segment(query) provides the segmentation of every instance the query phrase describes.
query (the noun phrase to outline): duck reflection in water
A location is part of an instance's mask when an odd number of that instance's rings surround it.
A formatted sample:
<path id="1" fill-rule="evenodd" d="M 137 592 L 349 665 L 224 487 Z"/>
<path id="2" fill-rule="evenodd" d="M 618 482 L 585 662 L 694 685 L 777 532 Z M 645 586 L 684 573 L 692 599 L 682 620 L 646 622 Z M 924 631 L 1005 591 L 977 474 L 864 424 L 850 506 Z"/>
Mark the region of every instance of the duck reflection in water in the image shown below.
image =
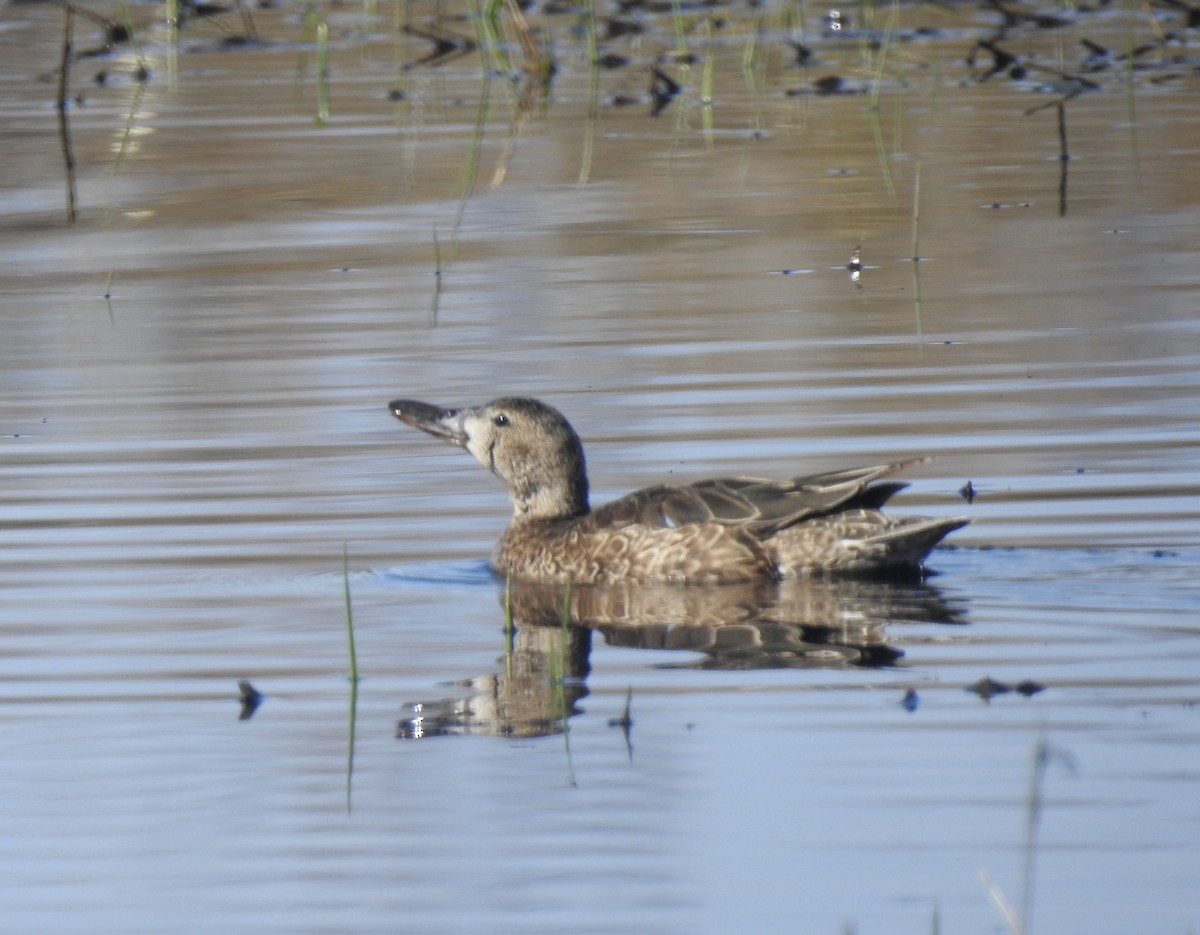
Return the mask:
<path id="1" fill-rule="evenodd" d="M 511 636 L 497 671 L 456 683 L 466 690 L 456 697 L 410 704 L 398 727 L 399 738 L 468 734 L 529 737 L 559 732 L 586 696 L 593 634 L 598 632 L 609 645 L 647 649 L 692 651 L 696 657 L 669 665 L 702 669 L 820 668 L 883 668 L 895 665 L 904 653 L 889 642 L 884 628 L 918 624 L 963 625 L 966 612 L 929 583 L 813 578 L 735 586 L 677 587 L 635 584 L 584 586 L 511 580 L 505 614 L 512 616 Z"/>

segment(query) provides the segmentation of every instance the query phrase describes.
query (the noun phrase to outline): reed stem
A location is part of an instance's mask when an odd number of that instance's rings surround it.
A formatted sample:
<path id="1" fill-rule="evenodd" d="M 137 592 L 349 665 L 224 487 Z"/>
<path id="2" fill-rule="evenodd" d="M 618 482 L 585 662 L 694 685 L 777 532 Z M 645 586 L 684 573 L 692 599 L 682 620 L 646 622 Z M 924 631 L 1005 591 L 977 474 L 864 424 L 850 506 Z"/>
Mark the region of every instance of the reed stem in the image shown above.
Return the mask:
<path id="1" fill-rule="evenodd" d="M 70 64 L 73 51 L 73 34 L 75 7 L 68 2 L 64 7 L 64 27 L 56 105 L 58 113 L 59 132 L 65 167 L 67 194 L 67 218 L 69 223 L 74 224 L 77 218 L 77 198 L 75 172 L 75 161 L 70 134 L 68 104 Z"/>

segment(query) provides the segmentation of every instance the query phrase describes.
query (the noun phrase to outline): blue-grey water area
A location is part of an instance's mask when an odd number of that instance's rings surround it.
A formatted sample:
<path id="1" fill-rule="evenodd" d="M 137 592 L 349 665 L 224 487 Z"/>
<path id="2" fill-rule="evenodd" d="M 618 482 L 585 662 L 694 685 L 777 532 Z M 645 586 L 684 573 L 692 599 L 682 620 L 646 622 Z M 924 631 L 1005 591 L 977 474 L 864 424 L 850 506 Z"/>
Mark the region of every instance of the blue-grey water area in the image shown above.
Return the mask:
<path id="1" fill-rule="evenodd" d="M 456 4 L 303 7 L 289 0 L 270 8 L 201 12 L 172 32 L 158 3 L 92 9 L 136 31 L 107 51 L 103 24 L 77 14 L 67 87 L 79 217 L 70 224 L 56 102 L 65 15 L 60 4 L 6 2 L 0 12 L 0 926 L 10 933 L 631 933 L 1190 933 L 1200 927 L 1200 115 L 1197 31 L 1179 6 L 707 5 L 596 7 L 596 54 L 582 7 L 530 7 L 525 47 L 512 5 L 499 8 L 497 43 Z M 796 583 L 781 589 L 511 588 L 489 576 L 486 559 L 511 510 L 501 485 L 467 455 L 397 423 L 384 408 L 397 395 L 459 406 L 507 393 L 539 396 L 566 412 L 586 442 L 595 501 L 661 481 L 733 474 L 780 477 L 926 455 L 893 510 L 973 520 L 934 555 L 924 584 Z M 509 76 L 535 73 L 534 45 L 556 65 L 549 87 Z M 360 679 L 351 691 L 347 590 Z M 239 680 L 263 695 L 256 711 L 239 704 Z"/>

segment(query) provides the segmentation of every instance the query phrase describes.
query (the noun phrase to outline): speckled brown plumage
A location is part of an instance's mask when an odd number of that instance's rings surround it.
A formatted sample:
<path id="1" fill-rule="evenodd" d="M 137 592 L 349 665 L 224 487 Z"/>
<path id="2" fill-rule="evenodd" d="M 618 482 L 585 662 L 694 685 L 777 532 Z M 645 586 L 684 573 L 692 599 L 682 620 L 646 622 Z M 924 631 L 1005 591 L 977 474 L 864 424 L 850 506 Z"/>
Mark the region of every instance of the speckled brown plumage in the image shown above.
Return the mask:
<path id="1" fill-rule="evenodd" d="M 394 400 L 388 407 L 399 420 L 465 448 L 507 484 L 515 513 L 492 558 L 495 571 L 520 577 L 591 583 L 618 581 L 677 581 L 693 583 L 730 583 L 827 573 L 872 575 L 917 572 L 928 553 L 944 536 L 968 522 L 962 518 L 938 519 L 884 515 L 879 509 L 903 484 L 883 479 L 915 461 L 822 474 L 781 482 L 747 478 L 731 478 L 645 488 L 594 510 L 589 509 L 587 473 L 582 446 L 570 424 L 557 410 L 532 398 L 504 398 L 469 409 L 446 409 L 414 400 Z"/>

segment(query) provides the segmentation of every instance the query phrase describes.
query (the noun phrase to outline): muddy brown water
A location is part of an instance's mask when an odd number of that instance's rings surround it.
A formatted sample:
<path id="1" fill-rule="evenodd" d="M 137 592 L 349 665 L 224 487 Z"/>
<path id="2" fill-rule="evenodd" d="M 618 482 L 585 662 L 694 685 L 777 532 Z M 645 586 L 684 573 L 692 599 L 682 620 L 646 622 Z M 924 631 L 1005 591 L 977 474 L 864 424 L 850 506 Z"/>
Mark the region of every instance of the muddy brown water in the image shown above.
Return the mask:
<path id="1" fill-rule="evenodd" d="M 906 6 L 831 16 L 825 6 L 683 9 L 692 66 L 660 65 L 684 90 L 652 119 L 648 65 L 676 43 L 669 13 L 641 12 L 642 34 L 604 41 L 632 63 L 591 76 L 573 16 L 530 16 L 552 34 L 559 68 L 548 97 L 523 112 L 504 78 L 484 79 L 478 54 L 409 69 L 432 45 L 397 31 L 398 20 L 472 36 L 470 21 L 429 7 L 330 10 L 330 116 L 319 123 L 314 34 L 297 6 L 253 11 L 257 44 L 236 15 L 197 20 L 172 45 L 156 5 L 132 8 L 151 79 L 140 85 L 130 49 L 73 62 L 71 127 L 79 174 L 79 221 L 68 226 L 53 97 L 63 12 L 29 2 L 0 13 L 0 302 L 0 587 L 0 921 L 11 932 L 978 932 L 1010 931 L 1001 902 L 1039 932 L 1184 933 L 1200 926 L 1200 583 L 1200 320 L 1195 33 L 1169 11 L 1101 10 L 1056 29 L 1018 28 L 999 41 L 1033 70 L 979 81 L 991 58 L 971 48 L 1002 25 L 995 11 Z M 383 406 L 398 394 L 458 405 L 506 393 L 540 395 L 566 411 L 586 440 L 596 500 L 661 480 L 743 472 L 772 477 L 932 453 L 894 508 L 970 519 L 923 588 L 831 587 L 770 598 L 736 593 L 574 596 L 590 631 L 557 628 L 558 595 L 517 593 L 512 644 L 485 558 L 509 511 L 501 489 L 470 458 L 395 424 Z M 1065 103 L 1069 155 L 1064 214 L 1057 110 L 1055 70 L 1087 75 L 1098 87 Z M 1087 72 L 1081 37 L 1119 51 L 1167 35 L 1156 51 Z M 362 681 L 352 710 L 345 637 L 344 548 Z M 879 93 L 814 94 L 814 81 L 831 75 Z M 966 689 L 984 679 L 1045 688 L 983 697 Z M 239 721 L 239 678 L 266 696 L 252 717 Z M 77 49 L 100 36 L 81 22 Z M 802 68 L 791 38 L 814 53 Z"/>

